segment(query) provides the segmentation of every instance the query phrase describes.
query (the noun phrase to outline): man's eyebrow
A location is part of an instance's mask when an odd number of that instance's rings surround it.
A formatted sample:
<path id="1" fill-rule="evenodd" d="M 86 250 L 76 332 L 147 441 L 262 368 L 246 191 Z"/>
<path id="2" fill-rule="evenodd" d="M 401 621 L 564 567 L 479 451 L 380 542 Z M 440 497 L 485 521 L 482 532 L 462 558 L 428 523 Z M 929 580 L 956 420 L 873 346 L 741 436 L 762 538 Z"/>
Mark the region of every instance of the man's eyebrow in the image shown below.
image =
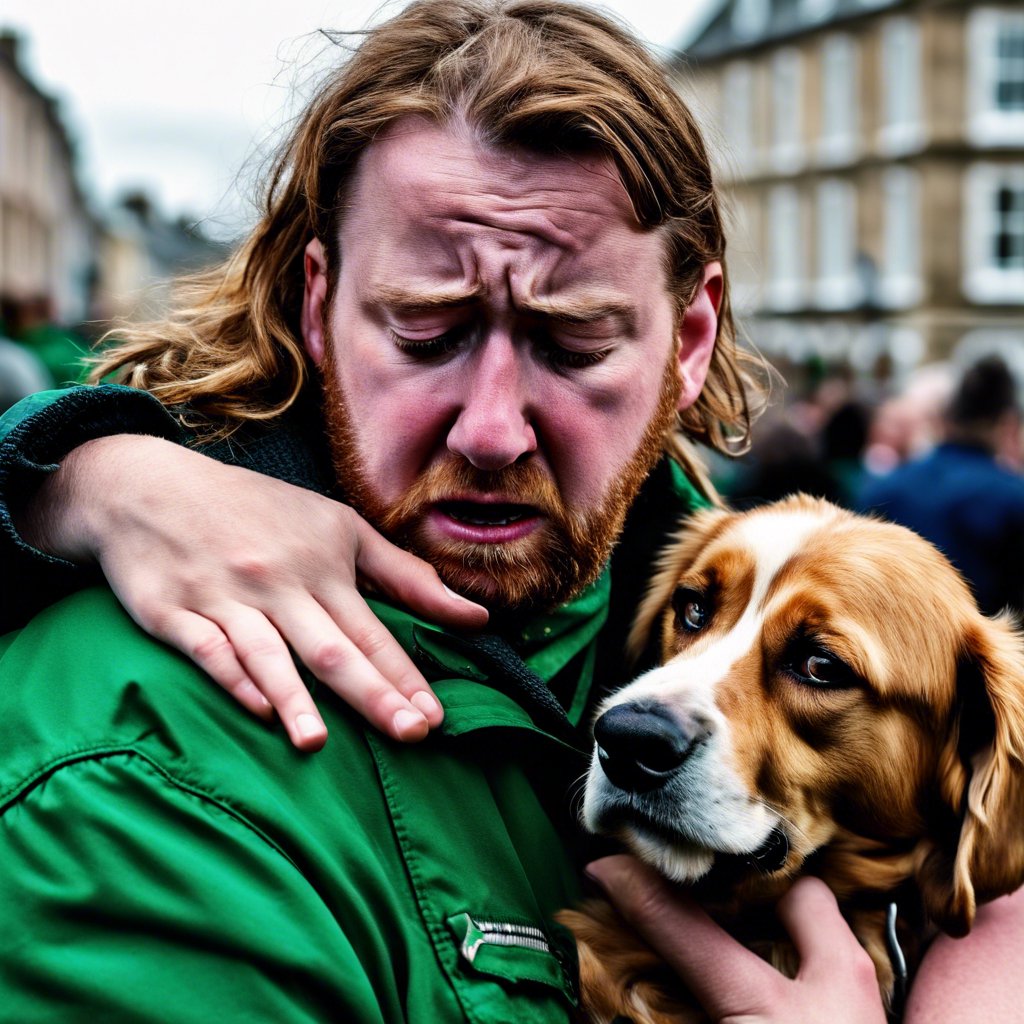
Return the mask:
<path id="1" fill-rule="evenodd" d="M 629 301 L 587 296 L 568 296 L 549 300 L 535 297 L 518 304 L 523 311 L 567 324 L 583 326 L 611 319 L 618 320 L 629 330 L 635 325 L 637 312 L 634 304 Z"/>
<path id="2" fill-rule="evenodd" d="M 552 299 L 534 297 L 517 303 L 517 308 L 525 313 L 571 325 L 583 326 L 611 319 L 619 320 L 627 330 L 634 328 L 637 313 L 635 305 L 629 301 L 596 296 L 578 295 Z M 369 300 L 370 304 L 384 307 L 399 313 L 411 313 L 460 308 L 476 304 L 485 293 L 484 287 L 449 289 L 412 290 L 385 284 L 374 289 Z"/>
<path id="3" fill-rule="evenodd" d="M 370 304 L 388 308 L 397 312 L 418 312 L 458 308 L 475 304 L 484 293 L 481 286 L 470 289 L 439 289 L 415 291 L 389 285 L 381 285 L 375 289 L 370 297 Z"/>

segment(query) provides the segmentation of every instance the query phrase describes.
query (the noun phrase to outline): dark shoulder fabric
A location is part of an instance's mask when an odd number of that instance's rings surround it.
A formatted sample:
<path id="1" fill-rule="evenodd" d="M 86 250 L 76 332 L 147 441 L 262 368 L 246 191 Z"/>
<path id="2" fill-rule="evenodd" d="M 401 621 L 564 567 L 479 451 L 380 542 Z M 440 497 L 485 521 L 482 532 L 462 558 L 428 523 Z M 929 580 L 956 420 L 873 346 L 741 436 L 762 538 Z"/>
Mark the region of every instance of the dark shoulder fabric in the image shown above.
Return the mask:
<path id="1" fill-rule="evenodd" d="M 678 466 L 666 456 L 661 459 L 644 484 L 627 518 L 622 536 L 614 551 L 611 562 L 612 578 L 610 609 L 607 623 L 601 634 L 595 674 L 595 698 L 628 682 L 638 671 L 652 666 L 629 666 L 624 656 L 625 641 L 639 604 L 645 592 L 656 557 L 679 528 L 684 518 L 706 503 L 686 480 Z"/>
<path id="2" fill-rule="evenodd" d="M 96 580 L 98 571 L 49 556 L 26 544 L 17 533 L 12 514 L 75 447 L 99 437 L 123 433 L 147 434 L 180 441 L 180 432 L 175 421 L 155 398 L 147 393 L 119 386 L 107 385 L 96 387 L 84 386 L 32 395 L 7 411 L 0 424 L 0 574 L 5 582 L 0 591 L 0 633 L 25 624 L 39 609 Z"/>

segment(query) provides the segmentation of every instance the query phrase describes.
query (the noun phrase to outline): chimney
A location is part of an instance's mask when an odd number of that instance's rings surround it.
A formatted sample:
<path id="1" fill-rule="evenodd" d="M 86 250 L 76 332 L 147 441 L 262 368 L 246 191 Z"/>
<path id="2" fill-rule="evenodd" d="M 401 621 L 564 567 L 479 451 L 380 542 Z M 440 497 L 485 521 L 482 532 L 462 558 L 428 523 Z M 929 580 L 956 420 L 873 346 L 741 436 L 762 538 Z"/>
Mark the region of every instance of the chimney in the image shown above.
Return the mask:
<path id="1" fill-rule="evenodd" d="M 20 37 L 14 32 L 8 29 L 0 30 L 0 58 L 3 58 L 17 69 L 19 68 L 19 53 L 21 42 Z"/>

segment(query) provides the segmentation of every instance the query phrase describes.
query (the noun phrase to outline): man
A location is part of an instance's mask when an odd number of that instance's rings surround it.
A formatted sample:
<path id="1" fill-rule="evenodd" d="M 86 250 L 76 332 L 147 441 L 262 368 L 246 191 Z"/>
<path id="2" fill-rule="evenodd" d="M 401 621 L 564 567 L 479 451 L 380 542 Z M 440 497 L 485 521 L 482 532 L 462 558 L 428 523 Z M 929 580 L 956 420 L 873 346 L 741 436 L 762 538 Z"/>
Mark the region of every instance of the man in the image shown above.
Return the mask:
<path id="1" fill-rule="evenodd" d="M 501 7 L 427 0 L 374 32 L 310 107 L 275 173 L 265 219 L 233 264 L 196 285 L 183 312 L 158 327 L 128 333 L 108 361 L 179 412 L 210 453 L 314 488 L 307 492 L 151 438 L 100 437 L 124 428 L 178 438 L 179 423 L 143 394 L 102 388 L 40 405 L 9 433 L 3 472 L 14 520 L 52 556 L 41 558 L 8 533 L 10 557 L 47 570 L 47 585 L 73 587 L 72 570 L 56 556 L 94 556 L 137 619 L 187 653 L 255 710 L 265 692 L 299 747 L 328 746 L 310 758 L 240 714 L 187 661 L 145 637 L 102 589 L 78 593 L 6 639 L 0 669 L 4 871 L 0 876 L 0 1013 L 12 1020 L 405 1020 L 544 1021 L 569 1019 L 576 1000 L 572 945 L 549 916 L 579 896 L 565 796 L 576 773 L 598 667 L 610 669 L 644 569 L 678 512 L 702 500 L 677 464 L 658 459 L 679 413 L 690 433 L 721 444 L 746 413 L 730 329 L 721 224 L 699 133 L 651 59 L 624 33 L 586 10 L 533 1 Z M 820 892 L 802 886 L 789 909 L 792 925 L 825 922 L 801 948 L 814 971 L 801 990 L 760 983 L 761 1021 L 815 1013 L 837 992 L 849 1020 L 881 1020 L 875 983 L 861 971 L 822 972 L 844 932 Z M 486 634 L 470 637 L 415 617 L 408 604 L 479 628 L 481 608 L 448 596 L 412 555 L 393 548 L 315 489 L 330 489 L 316 442 L 326 431 L 339 494 L 492 613 Z M 249 531 L 253 499 L 276 558 L 223 553 L 249 589 L 239 600 L 192 535 L 213 519 L 222 550 Z M 369 712 L 393 737 L 380 737 L 331 694 L 288 691 L 285 639 L 319 679 L 355 704 L 370 690 Z M 371 602 L 397 646 L 387 646 L 352 587 L 356 571 L 394 599 Z M 323 377 L 322 413 L 303 383 L 311 363 Z M 706 996 L 726 1016 L 741 986 Z M 152 557 L 186 565 L 169 586 Z M 33 484 L 80 441 L 33 497 Z M 687 945 L 669 941 L 684 972 Z M 657 891 L 630 874 L 632 893 Z M 707 931 L 701 952 L 724 947 Z M 594 877 L 624 870 L 605 860 Z"/>

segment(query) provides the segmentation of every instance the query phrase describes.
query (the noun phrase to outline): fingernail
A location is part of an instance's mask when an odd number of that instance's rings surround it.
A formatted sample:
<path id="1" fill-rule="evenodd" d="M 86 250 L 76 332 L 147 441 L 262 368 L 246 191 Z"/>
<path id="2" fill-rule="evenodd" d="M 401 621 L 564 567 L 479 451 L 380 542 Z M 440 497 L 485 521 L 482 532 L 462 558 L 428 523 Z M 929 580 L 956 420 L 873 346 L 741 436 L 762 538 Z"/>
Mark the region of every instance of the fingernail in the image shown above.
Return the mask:
<path id="1" fill-rule="evenodd" d="M 308 713 L 304 713 L 297 716 L 295 723 L 296 730 L 302 739 L 307 739 L 320 736 L 324 733 L 325 728 L 321 720 L 315 715 Z"/>
<path id="2" fill-rule="evenodd" d="M 586 877 L 604 890 L 608 890 L 620 878 L 625 864 L 629 863 L 625 857 L 621 855 L 612 854 L 600 858 L 585 865 L 584 872 Z"/>
<path id="3" fill-rule="evenodd" d="M 469 599 L 453 591 L 446 585 L 442 584 L 444 590 L 449 597 L 463 602 L 470 603 Z"/>
<path id="4" fill-rule="evenodd" d="M 252 700 L 261 708 L 268 709 L 272 706 L 261 691 L 257 688 L 253 682 L 247 680 L 239 684 L 235 692 L 239 696 L 243 696 Z"/>
<path id="5" fill-rule="evenodd" d="M 425 691 L 418 691 L 409 698 L 412 705 L 426 717 L 429 721 L 430 717 L 442 713 L 442 707 L 435 697 Z"/>
<path id="6" fill-rule="evenodd" d="M 395 731 L 400 737 L 414 729 L 420 729 L 426 723 L 423 715 L 405 709 L 401 709 L 395 713 L 393 720 L 393 724 Z"/>

